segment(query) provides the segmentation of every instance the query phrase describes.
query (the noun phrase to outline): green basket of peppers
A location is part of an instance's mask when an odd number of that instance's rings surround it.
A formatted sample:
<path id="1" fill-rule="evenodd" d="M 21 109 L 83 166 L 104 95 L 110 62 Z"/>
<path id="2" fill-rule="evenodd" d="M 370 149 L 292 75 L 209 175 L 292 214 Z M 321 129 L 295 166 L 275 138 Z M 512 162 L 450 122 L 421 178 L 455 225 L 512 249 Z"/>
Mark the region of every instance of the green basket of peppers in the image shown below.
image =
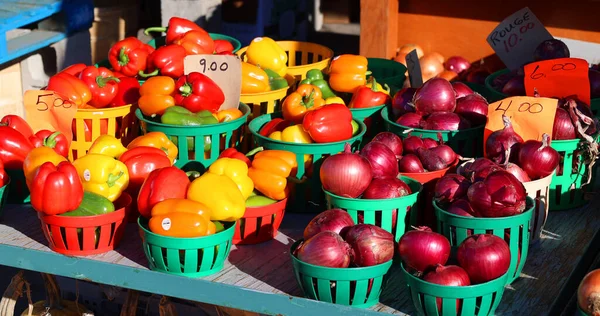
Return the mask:
<path id="1" fill-rule="evenodd" d="M 143 132 L 161 132 L 168 136 L 178 148 L 178 153 L 174 166 L 185 169 L 188 164 L 195 165 L 199 162 L 205 169 L 217 159 L 220 153 L 227 148 L 239 146 L 243 138 L 243 129 L 251 110 L 245 103 L 240 103 L 239 108 L 243 115 L 235 120 L 220 123 L 209 111 L 201 111 L 197 113 L 193 113 L 182 107 L 177 106 L 169 107 L 160 118 L 152 118 L 144 116 L 140 110 L 136 109 L 136 116 L 140 121 Z"/>
<path id="2" fill-rule="evenodd" d="M 380 84 L 385 85 L 387 84 L 390 88 L 390 95 L 392 96 L 399 90 L 403 87 L 404 82 L 406 79 L 406 75 L 407 68 L 402 64 L 393 60 L 384 59 L 380 58 L 367 58 L 368 62 L 368 70 L 371 71 L 371 76 L 375 78 Z"/>

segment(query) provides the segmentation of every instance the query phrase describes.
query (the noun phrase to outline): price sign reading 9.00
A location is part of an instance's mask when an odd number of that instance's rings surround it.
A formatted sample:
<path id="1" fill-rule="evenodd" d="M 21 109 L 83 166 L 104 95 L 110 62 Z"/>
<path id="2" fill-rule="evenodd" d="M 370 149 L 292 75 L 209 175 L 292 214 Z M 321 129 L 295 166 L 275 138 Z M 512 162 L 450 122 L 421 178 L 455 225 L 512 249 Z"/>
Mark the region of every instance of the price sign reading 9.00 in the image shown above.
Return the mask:
<path id="1" fill-rule="evenodd" d="M 184 71 L 185 75 L 195 72 L 201 73 L 213 80 L 221 89 L 225 96 L 225 102 L 221 105 L 220 110 L 238 108 L 240 100 L 241 82 L 241 61 L 237 56 L 219 55 L 191 55 L 184 58 Z"/>

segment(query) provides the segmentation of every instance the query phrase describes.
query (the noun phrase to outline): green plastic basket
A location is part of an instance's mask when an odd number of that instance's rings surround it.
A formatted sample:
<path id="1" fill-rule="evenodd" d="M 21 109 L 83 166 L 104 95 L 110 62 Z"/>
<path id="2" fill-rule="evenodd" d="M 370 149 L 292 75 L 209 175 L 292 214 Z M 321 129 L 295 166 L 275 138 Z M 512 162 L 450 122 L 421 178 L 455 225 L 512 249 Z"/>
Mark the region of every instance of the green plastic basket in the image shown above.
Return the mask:
<path id="1" fill-rule="evenodd" d="M 507 273 L 496 279 L 485 283 L 468 286 L 446 286 L 430 283 L 416 277 L 405 270 L 402 265 L 403 276 L 408 286 L 410 295 L 418 315 L 435 316 L 481 316 L 494 315 L 495 311 L 500 303 L 509 274 Z M 438 299 L 440 300 L 442 309 L 438 308 Z"/>
<path id="2" fill-rule="evenodd" d="M 293 268 L 296 279 L 301 289 L 306 297 L 315 300 L 360 308 L 369 308 L 379 303 L 379 299 L 384 283 L 384 277 L 391 267 L 393 260 L 374 266 L 357 268 L 333 268 L 317 266 L 300 261 L 294 254 L 301 241 L 293 243 L 290 253 L 292 260 Z"/>
<path id="3" fill-rule="evenodd" d="M 0 188 L 0 219 L 2 219 L 3 215 L 3 211 L 4 207 L 6 204 L 8 199 L 10 188 L 10 179 L 9 177 L 8 183 Z"/>
<path id="4" fill-rule="evenodd" d="M 5 169 L 8 175 L 10 180 L 9 185 L 9 189 L 4 191 L 10 191 L 10 194 L 7 198 L 7 204 L 25 204 L 30 202 L 30 193 L 26 183 L 26 179 L 24 173 L 22 169 L 13 169 L 15 170 Z"/>
<path id="5" fill-rule="evenodd" d="M 362 138 L 366 131 L 366 126 L 361 121 L 356 121 L 359 125 L 359 133 L 348 140 L 330 143 L 318 143 L 306 144 L 283 142 L 268 138 L 259 134 L 260 129 L 267 123 L 275 118 L 282 118 L 281 112 L 262 115 L 252 120 L 248 125 L 251 132 L 257 145 L 266 149 L 283 150 L 289 151 L 295 153 L 298 164 L 296 179 L 297 181 L 287 181 L 290 186 L 290 194 L 286 210 L 293 212 L 310 213 L 323 211 L 325 208 L 325 200 L 320 180 L 320 168 L 324 159 L 330 155 L 342 152 L 346 143 L 350 144 L 353 151 L 357 151 L 361 143 Z M 308 173 L 304 164 L 304 155 L 312 155 L 312 174 Z"/>
<path id="6" fill-rule="evenodd" d="M 328 205 L 328 209 L 337 208 L 341 208 L 348 212 L 356 224 L 358 224 L 360 215 L 363 219 L 364 223 L 376 225 L 393 234 L 394 234 L 396 243 L 401 238 L 405 231 L 405 219 L 407 214 L 415 214 L 418 212 L 417 205 L 418 196 L 423 186 L 417 181 L 405 176 L 401 176 L 400 179 L 408 184 L 412 192 L 410 195 L 397 198 L 387 199 L 357 199 L 341 197 L 324 190 Z M 394 223 L 393 217 L 395 209 L 397 210 L 396 223 Z"/>
<path id="7" fill-rule="evenodd" d="M 373 77 L 375 77 L 376 81 L 382 85 L 386 84 L 391 88 L 390 95 L 393 97 L 394 94 L 403 87 L 404 82 L 406 79 L 406 75 L 405 75 L 407 68 L 402 64 L 393 60 L 384 59 L 380 58 L 367 58 L 368 62 L 368 70 L 371 71 Z"/>
<path id="8" fill-rule="evenodd" d="M 384 105 L 366 108 L 352 108 L 350 109 L 352 116 L 355 120 L 359 120 L 366 124 L 367 130 L 364 137 L 362 137 L 366 140 L 370 140 L 379 132 L 383 131 L 383 126 L 381 117 L 378 112 L 385 107 L 385 103 Z"/>
<path id="9" fill-rule="evenodd" d="M 221 152 L 226 149 L 232 147 L 238 147 L 241 143 L 244 134 L 243 129 L 251 110 L 245 103 L 240 103 L 240 109 L 244 115 L 234 121 L 198 126 L 184 126 L 165 124 L 160 123 L 146 117 L 142 113 L 138 108 L 136 111 L 136 117 L 140 120 L 143 133 L 152 132 L 162 132 L 168 136 L 178 147 L 178 154 L 175 162 L 175 166 L 186 169 L 190 166 L 200 163 L 205 169 L 216 160 Z M 205 148 L 205 143 L 212 144 L 209 148 Z M 182 138 L 187 141 L 178 141 Z"/>
<path id="10" fill-rule="evenodd" d="M 158 235 L 151 232 L 148 227 L 148 222 L 145 218 L 139 217 L 138 223 L 143 244 L 143 249 L 149 264 L 151 270 L 177 275 L 195 278 L 207 276 L 218 272 L 222 269 L 231 249 L 233 236 L 235 231 L 235 222 L 224 223 L 225 230 L 213 235 L 194 238 L 177 238 Z"/>
<path id="11" fill-rule="evenodd" d="M 551 142 L 551 147 L 555 149 L 559 154 L 562 160 L 554 175 L 550 184 L 549 198 L 549 211 L 565 210 L 578 207 L 588 203 L 584 198 L 585 191 L 583 186 L 587 177 L 587 166 L 582 163 L 582 156 L 576 153 L 580 143 L 578 138 L 573 140 L 555 140 Z M 579 162 L 579 167 L 577 172 L 573 172 L 573 162 Z"/>
<path id="12" fill-rule="evenodd" d="M 438 133 L 441 134 L 443 141 L 455 151 L 455 152 L 464 157 L 479 157 L 483 156 L 483 140 L 485 125 L 457 131 L 440 131 L 412 128 L 400 125 L 393 121 L 389 116 L 387 107 L 384 107 L 381 111 L 381 115 L 384 121 L 386 130 L 394 133 L 398 135 L 403 139 L 408 137 L 410 131 L 410 135 L 438 140 Z"/>
<path id="13" fill-rule="evenodd" d="M 447 237 L 454 250 L 469 236 L 473 234 L 493 234 L 505 240 L 508 239 L 508 243 L 511 253 L 511 260 L 508 272 L 507 284 L 511 283 L 519 277 L 526 260 L 529 246 L 530 232 L 531 223 L 534 211 L 534 202 L 530 197 L 526 197 L 526 209 L 523 213 L 513 216 L 493 218 L 467 217 L 449 213 L 441 209 L 434 200 L 433 204 L 437 220 L 437 232 Z"/>
<path id="14" fill-rule="evenodd" d="M 226 40 L 230 42 L 233 46 L 234 48 L 233 53 L 236 53 L 242 46 L 240 41 L 230 36 L 228 36 L 223 34 L 213 33 L 209 33 L 210 37 L 214 40 Z M 154 48 L 165 45 L 165 41 L 166 37 L 165 36 L 161 36 L 161 37 L 156 38 L 149 41 L 148 44 Z"/>

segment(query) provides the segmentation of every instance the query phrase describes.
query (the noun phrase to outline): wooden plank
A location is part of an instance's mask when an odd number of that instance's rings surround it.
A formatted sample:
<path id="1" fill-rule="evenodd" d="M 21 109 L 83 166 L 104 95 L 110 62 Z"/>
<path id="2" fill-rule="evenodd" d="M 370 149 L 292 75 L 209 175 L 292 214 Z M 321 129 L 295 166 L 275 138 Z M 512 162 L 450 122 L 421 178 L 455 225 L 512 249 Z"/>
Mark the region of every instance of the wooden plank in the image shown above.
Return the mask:
<path id="1" fill-rule="evenodd" d="M 394 56 L 397 48 L 398 28 L 398 0 L 361 0 L 360 19 L 361 36 L 360 39 L 360 55 L 368 57 L 390 58 Z"/>

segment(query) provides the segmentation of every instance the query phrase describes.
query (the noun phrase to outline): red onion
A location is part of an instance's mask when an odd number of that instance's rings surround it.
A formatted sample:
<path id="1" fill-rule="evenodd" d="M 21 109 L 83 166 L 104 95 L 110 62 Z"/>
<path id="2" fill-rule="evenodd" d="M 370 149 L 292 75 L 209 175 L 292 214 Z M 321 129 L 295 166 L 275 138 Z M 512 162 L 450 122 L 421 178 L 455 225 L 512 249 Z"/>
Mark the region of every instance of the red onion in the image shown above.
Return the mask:
<path id="1" fill-rule="evenodd" d="M 501 164 L 509 161 L 516 162 L 519 150 L 519 147 L 523 140 L 514 130 L 508 116 L 503 115 L 502 117 L 504 125 L 504 129 L 495 131 L 489 135 L 485 145 L 486 153 L 487 157 L 496 163 Z M 507 161 L 506 153 L 510 150 L 510 159 Z"/>
<path id="2" fill-rule="evenodd" d="M 459 56 L 453 56 L 448 58 L 444 64 L 445 68 L 445 69 L 459 73 L 470 68 L 471 65 L 469 61 L 463 57 Z"/>
<path id="3" fill-rule="evenodd" d="M 356 153 L 352 153 L 349 143 L 346 143 L 344 152 L 327 157 L 323 162 L 320 171 L 320 178 L 324 189 L 332 193 L 343 197 L 356 198 L 361 195 L 371 182 L 373 176 L 370 164 L 367 159 Z"/>
<path id="4" fill-rule="evenodd" d="M 462 268 L 458 266 L 454 265 L 442 266 L 444 265 L 436 265 L 434 269 L 427 273 L 423 278 L 423 280 L 431 283 L 436 284 L 447 286 L 467 286 L 471 285 L 469 277 L 466 271 Z M 439 313 L 442 313 L 442 298 L 436 298 L 437 308 Z M 462 305 L 462 300 L 457 298 L 456 303 L 456 315 L 459 315 L 459 312 Z"/>
<path id="5" fill-rule="evenodd" d="M 380 142 L 372 141 L 366 145 L 360 153 L 361 156 L 367 159 L 370 162 L 373 178 L 396 177 L 398 173 L 398 167 L 396 157 L 395 155 L 387 146 Z"/>
<path id="6" fill-rule="evenodd" d="M 514 215 L 522 213 L 525 209 L 526 203 L 526 192 L 524 186 L 515 176 L 504 170 L 498 170 L 489 174 L 484 181 L 477 182 L 470 186 L 467 193 L 468 199 L 474 209 L 483 217 L 502 217 Z"/>
<path id="7" fill-rule="evenodd" d="M 488 70 L 479 68 L 481 69 L 476 69 L 472 71 L 468 72 L 467 76 L 466 77 L 466 81 L 471 83 L 475 83 L 479 84 L 484 85 L 487 77 L 491 74 Z"/>
<path id="8" fill-rule="evenodd" d="M 403 126 L 415 128 L 419 128 L 421 124 L 422 117 L 420 114 L 414 113 L 406 113 L 402 115 L 396 120 L 396 123 Z"/>
<path id="9" fill-rule="evenodd" d="M 305 228 L 303 236 L 304 240 L 308 240 L 317 234 L 324 231 L 328 231 L 340 234 L 342 230 L 355 224 L 352 218 L 346 211 L 339 209 L 331 209 L 323 212 L 314 217 Z"/>
<path id="10" fill-rule="evenodd" d="M 381 228 L 374 225 L 364 224 L 357 224 L 349 229 L 346 234 L 345 237 L 346 242 L 350 245 L 353 250 L 354 255 L 353 259 L 353 263 L 360 267 L 372 266 L 384 263 L 392 259 L 394 254 L 394 236 L 390 233 Z"/>
<path id="11" fill-rule="evenodd" d="M 576 128 L 576 132 L 581 139 L 586 139 L 590 142 L 594 142 L 592 138 L 588 136 L 596 133 L 597 129 L 597 120 L 595 120 L 590 108 L 588 105 L 576 99 L 570 98 L 559 100 L 559 107 L 564 108 L 568 112 L 572 122 Z M 579 124 L 581 127 L 576 126 Z"/>
<path id="12" fill-rule="evenodd" d="M 524 82 L 524 77 L 523 75 L 519 75 L 510 79 L 503 87 L 501 92 L 509 96 L 522 96 L 526 95 L 525 87 Z"/>
<path id="13" fill-rule="evenodd" d="M 446 145 L 438 145 L 440 146 L 430 149 L 421 148 L 417 149 L 417 155 L 422 164 L 426 170 L 431 171 L 435 171 L 447 168 L 450 165 L 455 161 L 456 157 L 455 153 Z M 455 158 L 451 161 L 449 161 L 450 158 Z"/>
<path id="14" fill-rule="evenodd" d="M 393 117 L 398 117 L 406 113 L 415 112 L 415 109 L 410 103 L 412 100 L 417 89 L 408 87 L 398 91 L 394 96 L 392 102 L 392 111 Z"/>
<path id="15" fill-rule="evenodd" d="M 456 95 L 452 86 L 447 80 L 440 78 L 432 78 L 426 82 L 416 91 L 412 102 L 418 112 L 426 114 L 429 114 L 437 112 L 453 112 L 456 105 L 455 99 Z"/>
<path id="16" fill-rule="evenodd" d="M 452 86 L 455 91 L 457 100 L 458 99 L 474 93 L 474 91 L 469 87 L 465 84 L 461 82 L 454 82 L 453 81 Z"/>
<path id="17" fill-rule="evenodd" d="M 404 154 L 416 154 L 417 149 L 420 148 L 425 148 L 424 145 L 423 140 L 421 137 L 415 136 L 409 136 L 403 140 L 403 148 Z"/>
<path id="18" fill-rule="evenodd" d="M 415 230 L 409 231 L 404 234 L 399 241 L 398 246 L 400 256 L 404 263 L 410 268 L 419 272 L 423 272 L 433 267 L 438 264 L 445 265 L 450 255 L 450 242 L 442 235 L 431 231 L 430 227 L 419 227 Z"/>
<path id="19" fill-rule="evenodd" d="M 568 140 L 575 139 L 576 137 L 575 127 L 572 122 L 570 117 L 568 111 L 562 108 L 558 107 L 556 110 L 555 119 L 554 117 L 553 133 L 552 138 L 555 140 Z"/>
<path id="20" fill-rule="evenodd" d="M 577 292 L 577 299 L 578 305 L 581 309 L 587 315 L 600 315 L 600 269 L 596 269 L 588 273 L 583 279 L 579 285 Z"/>
<path id="21" fill-rule="evenodd" d="M 466 217 L 476 217 L 477 215 L 476 211 L 474 210 L 468 200 L 464 199 L 458 199 L 451 204 L 446 211 L 452 214 L 453 214 Z"/>
<path id="22" fill-rule="evenodd" d="M 423 141 L 423 147 L 427 149 L 429 149 L 437 147 L 439 145 L 437 141 L 433 139 L 429 138 L 425 138 L 421 141 Z"/>
<path id="23" fill-rule="evenodd" d="M 590 69 L 589 72 L 590 90 L 591 98 L 599 98 L 600 96 L 600 71 Z"/>
<path id="24" fill-rule="evenodd" d="M 346 242 L 336 233 L 328 231 L 324 231 L 319 233 L 310 239 L 303 242 L 303 243 L 296 251 L 296 255 L 299 260 L 307 263 L 319 266 L 337 268 L 345 268 L 349 266 L 352 256 L 352 249 L 348 243 Z"/>
<path id="25" fill-rule="evenodd" d="M 537 46 L 534 52 L 534 60 L 537 61 L 562 58 L 569 58 L 570 54 L 569 50 L 566 44 L 560 40 L 556 39 L 552 39 L 544 41 Z"/>
<path id="26" fill-rule="evenodd" d="M 376 135 L 372 140 L 373 141 L 380 142 L 385 145 L 395 154 L 396 158 L 398 158 L 402 155 L 403 151 L 403 147 L 401 138 L 397 135 L 393 133 L 389 132 L 381 132 Z"/>
<path id="27" fill-rule="evenodd" d="M 512 163 L 508 163 L 505 167 L 506 172 L 507 171 L 516 177 L 519 181 L 523 182 L 527 182 L 531 181 L 531 180 L 528 174 L 520 167 L 516 164 Z"/>
<path id="28" fill-rule="evenodd" d="M 455 131 L 461 129 L 465 129 L 470 127 L 470 123 L 459 116 L 455 113 L 445 113 L 437 112 L 431 114 L 422 122 L 421 127 L 428 130 L 434 130 Z"/>
<path id="29" fill-rule="evenodd" d="M 475 126 L 483 125 L 487 122 L 488 108 L 488 103 L 485 98 L 480 95 L 474 92 L 473 94 L 457 99 L 457 104 L 456 108 L 455 113 L 459 114 L 465 118 Z"/>
<path id="30" fill-rule="evenodd" d="M 476 234 L 468 237 L 459 245 L 456 256 L 460 266 L 464 268 L 473 284 L 477 284 L 487 282 L 498 278 L 506 273 L 510 265 L 511 255 L 510 250 L 506 242 L 501 238 L 491 234 Z"/>
<path id="31" fill-rule="evenodd" d="M 530 178 L 537 179 L 545 177 L 551 174 L 555 170 L 559 163 L 560 158 L 558 153 L 554 148 L 550 147 L 550 137 L 546 134 L 542 134 L 542 141 L 529 140 L 522 144 L 518 157 L 519 163 Z"/>
<path id="32" fill-rule="evenodd" d="M 409 186 L 403 181 L 395 177 L 385 178 L 373 179 L 370 185 L 365 191 L 362 196 L 363 199 L 383 199 L 396 198 L 404 196 L 411 194 L 411 190 Z"/>
<path id="33" fill-rule="evenodd" d="M 428 150 L 435 155 L 439 157 L 446 166 L 449 166 L 456 162 L 457 156 L 453 149 L 447 145 L 443 144 L 442 144 Z"/>
<path id="34" fill-rule="evenodd" d="M 466 163 L 462 170 L 461 174 L 466 178 L 472 182 L 483 181 L 488 174 L 492 172 L 497 170 L 501 170 L 501 167 L 492 161 L 486 158 L 477 158 L 472 162 Z"/>
<path id="35" fill-rule="evenodd" d="M 457 174 L 447 174 L 440 178 L 437 182 L 435 186 L 434 192 L 434 197 L 440 206 L 444 206 L 448 205 L 458 199 L 465 197 L 470 186 L 471 182 L 461 175 Z"/>
<path id="36" fill-rule="evenodd" d="M 412 154 L 407 154 L 402 157 L 398 162 L 399 172 L 404 173 L 421 173 L 425 172 L 425 171 L 418 157 Z"/>
<path id="37" fill-rule="evenodd" d="M 493 79 L 492 84 L 492 85 L 496 90 L 501 91 L 508 81 L 513 78 L 516 74 L 517 73 L 511 72 L 507 72 L 509 73 L 504 73 L 499 75 Z"/>

